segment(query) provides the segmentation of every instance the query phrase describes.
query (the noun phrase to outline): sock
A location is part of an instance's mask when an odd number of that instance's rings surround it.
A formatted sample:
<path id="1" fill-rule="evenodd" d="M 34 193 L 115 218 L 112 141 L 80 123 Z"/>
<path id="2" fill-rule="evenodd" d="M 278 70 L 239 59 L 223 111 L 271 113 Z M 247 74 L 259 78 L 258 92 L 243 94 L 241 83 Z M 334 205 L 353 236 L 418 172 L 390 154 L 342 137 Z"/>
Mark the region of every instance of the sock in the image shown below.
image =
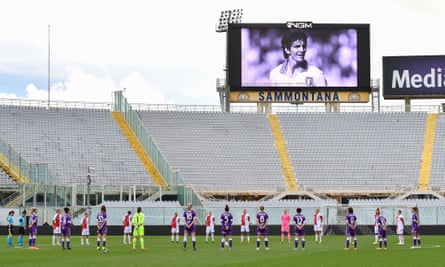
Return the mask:
<path id="1" fill-rule="evenodd" d="M 196 240 L 194 236 L 192 239 L 192 244 L 193 248 L 196 248 Z"/>
<path id="2" fill-rule="evenodd" d="M 294 245 L 296 249 L 298 248 L 299 240 L 297 239 L 294 240 Z"/>
<path id="3" fill-rule="evenodd" d="M 379 240 L 379 248 L 382 248 L 382 240 Z"/>
<path id="4" fill-rule="evenodd" d="M 305 239 L 302 239 L 302 247 L 304 250 L 305 246 Z"/>
<path id="5" fill-rule="evenodd" d="M 136 237 L 133 237 L 132 244 L 134 250 L 136 247 Z"/>
<path id="6" fill-rule="evenodd" d="M 140 237 L 142 238 L 140 238 L 141 248 L 145 248 L 144 242 L 144 238 Z"/>
<path id="7" fill-rule="evenodd" d="M 97 247 L 100 247 L 100 238 L 97 238 Z"/>
<path id="8" fill-rule="evenodd" d="M 414 247 L 418 244 L 415 243 L 417 243 L 417 239 L 415 238 L 413 238 L 413 245 Z"/>
<path id="9" fill-rule="evenodd" d="M 18 238 L 18 244 L 19 246 L 23 246 L 23 238 L 24 237 L 20 236 Z"/>
<path id="10" fill-rule="evenodd" d="M 417 242 L 417 243 L 420 248 L 421 244 L 421 239 L 419 238 L 418 237 Z"/>
<path id="11" fill-rule="evenodd" d="M 281 242 L 285 241 L 284 240 L 284 232 L 282 232 L 281 235 Z"/>
<path id="12" fill-rule="evenodd" d="M 349 248 L 350 246 L 350 241 L 348 238 L 346 241 L 346 248 Z"/>
<path id="13" fill-rule="evenodd" d="M 257 239 L 256 244 L 257 242 L 257 248 L 261 247 L 260 246 L 260 239 Z"/>
<path id="14" fill-rule="evenodd" d="M 354 248 L 357 248 L 357 239 L 354 239 Z"/>
<path id="15" fill-rule="evenodd" d="M 106 238 L 103 238 L 102 241 L 103 246 L 105 249 L 106 245 Z"/>
<path id="16" fill-rule="evenodd" d="M 61 243 L 63 250 L 65 247 L 65 241 L 63 240 L 62 239 Z"/>
<path id="17" fill-rule="evenodd" d="M 387 239 L 385 239 L 384 242 L 384 247 L 387 248 Z"/>
<path id="18" fill-rule="evenodd" d="M 268 248 L 268 240 L 269 239 L 265 238 L 264 243 L 265 243 L 265 247 Z"/>
<path id="19" fill-rule="evenodd" d="M 225 244 L 225 240 L 223 239 L 222 238 L 221 244 L 221 248 L 224 249 Z"/>

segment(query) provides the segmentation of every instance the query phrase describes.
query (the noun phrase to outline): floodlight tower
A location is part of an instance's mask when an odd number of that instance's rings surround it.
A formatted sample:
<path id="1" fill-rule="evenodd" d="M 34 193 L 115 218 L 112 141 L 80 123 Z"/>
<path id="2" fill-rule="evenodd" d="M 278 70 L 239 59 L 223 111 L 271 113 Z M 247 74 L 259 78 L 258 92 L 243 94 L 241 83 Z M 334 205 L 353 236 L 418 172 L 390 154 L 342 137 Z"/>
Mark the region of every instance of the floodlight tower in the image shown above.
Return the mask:
<path id="1" fill-rule="evenodd" d="M 227 53 L 227 49 L 229 46 L 227 33 L 228 33 L 229 24 L 236 24 L 241 23 L 243 13 L 243 9 L 234 9 L 232 10 L 225 10 L 221 11 L 220 17 L 217 22 L 215 30 L 219 33 L 226 33 L 226 53 Z M 223 70 L 225 71 L 225 78 L 221 79 L 217 78 L 216 83 L 216 89 L 219 94 L 220 100 L 221 108 L 223 112 L 230 112 L 230 88 L 228 85 L 228 59 L 229 55 L 227 54 L 226 55 L 226 63 Z"/>

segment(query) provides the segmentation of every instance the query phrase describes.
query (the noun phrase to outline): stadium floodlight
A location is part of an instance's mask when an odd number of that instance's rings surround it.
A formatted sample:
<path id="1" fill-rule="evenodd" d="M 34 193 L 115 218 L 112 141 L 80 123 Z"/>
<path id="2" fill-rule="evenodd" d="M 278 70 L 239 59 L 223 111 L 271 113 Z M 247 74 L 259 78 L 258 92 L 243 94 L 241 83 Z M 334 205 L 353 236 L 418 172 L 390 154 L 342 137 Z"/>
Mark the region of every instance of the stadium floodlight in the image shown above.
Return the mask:
<path id="1" fill-rule="evenodd" d="M 229 24 L 238 24 L 242 22 L 243 9 L 234 9 L 230 10 L 225 10 L 221 11 L 220 17 L 217 22 L 215 29 L 217 33 L 224 33 L 222 32 L 228 33 Z M 226 76 L 225 80 L 217 79 L 217 91 L 220 97 L 220 102 L 222 109 L 225 113 L 230 111 L 230 89 L 227 85 L 228 77 L 228 55 L 226 55 L 226 65 L 224 69 Z M 228 44 L 227 42 L 226 53 L 227 53 Z M 228 39 L 226 36 L 227 41 L 228 43 Z"/>
<path id="2" fill-rule="evenodd" d="M 216 32 L 227 32 L 229 23 L 230 24 L 238 24 L 242 22 L 243 9 L 235 9 L 231 10 L 225 10 L 221 11 L 221 14 L 216 26 Z"/>

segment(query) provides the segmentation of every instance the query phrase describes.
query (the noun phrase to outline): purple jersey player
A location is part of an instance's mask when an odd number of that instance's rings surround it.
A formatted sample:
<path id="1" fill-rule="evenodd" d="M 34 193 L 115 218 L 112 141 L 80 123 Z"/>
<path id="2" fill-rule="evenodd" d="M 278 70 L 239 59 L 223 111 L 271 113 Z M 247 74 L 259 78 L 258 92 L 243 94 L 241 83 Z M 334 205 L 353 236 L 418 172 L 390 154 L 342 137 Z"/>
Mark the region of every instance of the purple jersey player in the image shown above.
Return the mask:
<path id="1" fill-rule="evenodd" d="M 38 221 L 37 208 L 32 208 L 31 217 L 30 215 L 29 224 L 29 249 L 38 249 L 36 246 L 36 239 L 37 235 Z"/>
<path id="2" fill-rule="evenodd" d="M 353 238 L 354 244 L 354 250 L 357 250 L 357 240 L 356 236 L 357 228 L 357 217 L 354 215 L 352 207 L 348 207 L 348 212 L 345 217 L 346 231 L 346 245 L 345 250 L 349 250 L 351 241 L 351 238 Z"/>
<path id="3" fill-rule="evenodd" d="M 222 249 L 224 249 L 226 243 L 226 239 L 228 236 L 228 244 L 231 251 L 232 249 L 232 230 L 233 216 L 229 211 L 229 207 L 227 204 L 225 207 L 225 211 L 221 214 L 220 218 L 222 235 L 221 246 Z"/>
<path id="4" fill-rule="evenodd" d="M 413 207 L 412 210 L 412 228 L 413 246 L 410 248 L 421 248 L 420 227 L 419 212 L 417 207 Z"/>
<path id="5" fill-rule="evenodd" d="M 192 205 L 193 204 L 189 203 L 186 210 L 185 210 L 183 214 L 184 222 L 184 234 L 183 247 L 186 251 L 188 235 L 190 234 L 192 237 L 192 241 L 193 249 L 196 250 L 196 235 L 195 237 L 196 231 L 195 224 L 196 218 L 196 214 L 194 210 L 192 210 Z"/>
<path id="6" fill-rule="evenodd" d="M 64 210 L 65 214 L 61 217 L 61 223 L 62 239 L 61 246 L 62 244 L 62 249 L 65 250 L 65 241 L 67 245 L 67 249 L 69 250 L 71 249 L 70 244 L 71 228 L 71 224 L 72 218 L 70 213 L 70 209 L 67 207 L 65 207 Z"/>
<path id="7" fill-rule="evenodd" d="M 376 211 L 377 218 L 376 221 L 378 228 L 379 243 L 379 247 L 376 249 L 381 250 L 383 246 L 384 251 L 385 250 L 387 249 L 387 220 L 382 214 L 381 216 L 380 209 L 377 213 Z"/>
<path id="8" fill-rule="evenodd" d="M 270 249 L 269 248 L 268 243 L 268 232 L 267 225 L 269 216 L 268 215 L 264 210 L 264 206 L 260 205 L 260 211 L 258 212 L 256 216 L 257 226 L 257 244 L 256 248 L 258 251 L 260 247 L 261 237 L 262 236 L 264 236 L 264 241 L 266 250 Z"/>
<path id="9" fill-rule="evenodd" d="M 305 232 L 304 227 L 306 223 L 305 215 L 301 214 L 302 210 L 301 208 L 297 208 L 296 211 L 297 212 L 293 217 L 293 219 L 295 227 L 294 234 L 295 232 L 295 239 L 294 244 L 295 248 L 293 249 L 297 250 L 298 249 L 299 237 L 303 238 L 302 239 L 302 250 L 304 250 L 305 246 Z"/>
<path id="10" fill-rule="evenodd" d="M 101 209 L 96 216 L 97 232 L 97 250 L 101 250 L 101 238 L 102 240 L 102 249 L 105 253 L 109 251 L 107 250 L 106 245 L 107 225 L 107 219 L 106 206 L 102 204 Z"/>

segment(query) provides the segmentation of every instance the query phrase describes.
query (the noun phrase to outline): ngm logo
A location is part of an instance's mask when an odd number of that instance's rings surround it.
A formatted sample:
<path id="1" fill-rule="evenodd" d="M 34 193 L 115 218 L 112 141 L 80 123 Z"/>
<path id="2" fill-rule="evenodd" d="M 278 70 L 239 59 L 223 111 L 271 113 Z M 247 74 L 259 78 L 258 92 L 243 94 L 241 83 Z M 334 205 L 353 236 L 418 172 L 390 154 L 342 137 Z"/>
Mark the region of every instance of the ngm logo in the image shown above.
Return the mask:
<path id="1" fill-rule="evenodd" d="M 286 24 L 287 28 L 291 28 L 304 29 L 312 28 L 313 26 L 312 22 L 287 22 Z"/>

